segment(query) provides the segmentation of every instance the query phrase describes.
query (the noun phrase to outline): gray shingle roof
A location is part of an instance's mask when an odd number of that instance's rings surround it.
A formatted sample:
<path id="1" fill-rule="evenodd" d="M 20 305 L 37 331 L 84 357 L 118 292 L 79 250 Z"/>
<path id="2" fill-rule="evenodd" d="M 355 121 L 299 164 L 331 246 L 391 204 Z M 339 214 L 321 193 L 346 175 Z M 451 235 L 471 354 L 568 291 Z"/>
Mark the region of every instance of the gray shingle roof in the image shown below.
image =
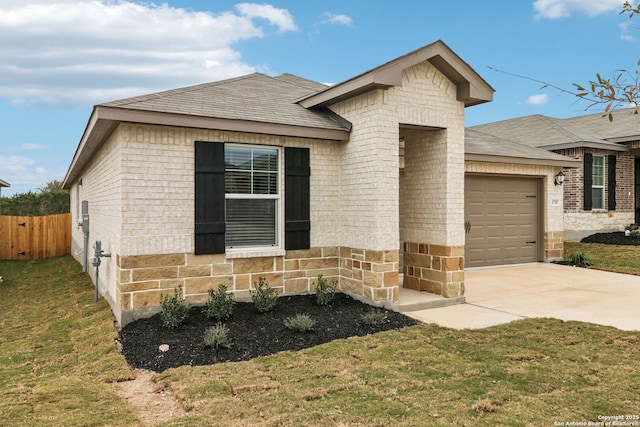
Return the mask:
<path id="1" fill-rule="evenodd" d="M 307 109 L 295 103 L 295 100 L 326 88 L 325 85 L 288 74 L 273 78 L 257 72 L 246 76 L 155 93 L 101 104 L 101 106 L 146 111 L 237 120 L 242 120 L 327 129 L 346 130 L 328 111 Z"/>
<path id="2" fill-rule="evenodd" d="M 493 156 L 508 157 L 530 159 L 560 161 L 568 161 L 568 157 L 561 155 L 543 149 L 537 148 L 507 140 L 499 137 L 482 132 L 473 128 L 467 128 L 465 131 L 465 154 L 475 154 Z"/>
<path id="3" fill-rule="evenodd" d="M 589 146 L 595 146 L 617 150 L 621 149 L 619 142 L 631 141 L 640 139 L 640 115 L 632 114 L 635 109 L 627 109 L 614 112 L 614 120 L 610 122 L 602 113 L 598 113 L 566 119 L 558 119 L 541 115 L 533 115 L 470 127 L 470 129 L 532 147 L 556 149 L 560 146 L 572 147 Z"/>
<path id="4" fill-rule="evenodd" d="M 561 125 L 561 120 L 541 115 L 532 115 L 523 117 L 486 124 L 471 127 L 470 129 L 476 130 L 491 135 L 497 136 L 514 142 L 532 147 L 542 147 L 559 144 L 584 142 L 587 138 L 594 141 L 605 142 L 598 138 L 588 137 L 575 132 L 575 129 L 569 129 Z"/>
<path id="5" fill-rule="evenodd" d="M 609 121 L 608 117 L 603 117 L 603 113 L 598 113 L 560 120 L 567 129 L 573 129 L 582 133 L 594 136 L 603 140 L 621 140 L 634 141 L 640 139 L 640 114 L 636 114 L 637 110 L 634 107 L 629 109 L 624 109 L 613 112 L 613 120 Z"/>

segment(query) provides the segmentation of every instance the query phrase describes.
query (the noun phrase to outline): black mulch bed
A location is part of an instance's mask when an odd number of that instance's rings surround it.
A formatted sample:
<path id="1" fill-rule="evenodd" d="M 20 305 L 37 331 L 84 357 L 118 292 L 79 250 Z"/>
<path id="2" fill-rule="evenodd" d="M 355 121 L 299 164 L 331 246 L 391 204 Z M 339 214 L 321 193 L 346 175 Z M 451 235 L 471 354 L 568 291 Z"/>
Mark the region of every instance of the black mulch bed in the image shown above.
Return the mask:
<path id="1" fill-rule="evenodd" d="M 126 325 L 121 331 L 120 337 L 123 355 L 132 367 L 159 372 L 172 368 L 187 365 L 205 365 L 223 362 L 242 361 L 283 351 L 295 351 L 339 339 L 354 336 L 362 336 L 382 331 L 397 329 L 416 324 L 415 320 L 393 311 L 382 309 L 387 315 L 384 323 L 379 326 L 369 326 L 362 321 L 361 316 L 374 308 L 339 292 L 331 306 L 320 306 L 315 303 L 315 295 L 281 297 L 274 311 L 259 314 L 252 303 L 238 302 L 230 319 L 224 321 L 233 343 L 230 349 L 220 348 L 217 353 L 212 348 L 204 346 L 203 337 L 205 329 L 219 322 L 202 315 L 202 307 L 192 307 L 185 323 L 173 330 L 162 327 L 159 314 L 147 319 L 141 319 Z M 302 313 L 307 314 L 316 321 L 313 331 L 302 333 L 293 332 L 284 326 L 285 319 Z M 165 352 L 158 350 L 161 344 L 169 344 L 169 350 Z"/>
<path id="2" fill-rule="evenodd" d="M 586 237 L 581 240 L 582 243 L 598 243 L 602 244 L 623 245 L 631 245 L 640 246 L 640 238 L 638 237 L 625 236 L 625 232 L 610 232 L 608 233 L 597 233 Z"/>

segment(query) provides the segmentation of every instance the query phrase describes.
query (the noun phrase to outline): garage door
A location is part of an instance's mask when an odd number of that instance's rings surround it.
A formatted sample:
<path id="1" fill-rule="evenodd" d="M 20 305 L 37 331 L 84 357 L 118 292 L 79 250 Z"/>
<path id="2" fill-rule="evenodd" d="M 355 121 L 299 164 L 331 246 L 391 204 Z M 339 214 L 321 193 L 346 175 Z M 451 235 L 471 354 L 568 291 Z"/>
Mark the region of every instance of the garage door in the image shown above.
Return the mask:
<path id="1" fill-rule="evenodd" d="M 465 230 L 466 234 L 465 251 L 465 266 L 470 267 L 535 262 L 539 260 L 539 248 L 542 243 L 539 234 L 540 180 L 533 178 L 522 178 L 469 175 L 465 181 Z"/>

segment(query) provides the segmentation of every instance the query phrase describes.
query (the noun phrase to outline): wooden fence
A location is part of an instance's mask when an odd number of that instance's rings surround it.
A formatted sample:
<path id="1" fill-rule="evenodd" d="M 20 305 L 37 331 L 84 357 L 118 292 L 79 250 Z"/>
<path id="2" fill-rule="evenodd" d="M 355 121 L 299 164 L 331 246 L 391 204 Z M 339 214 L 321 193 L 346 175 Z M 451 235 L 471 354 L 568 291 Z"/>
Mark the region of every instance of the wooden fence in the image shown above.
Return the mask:
<path id="1" fill-rule="evenodd" d="M 71 252 L 71 213 L 32 217 L 26 216 L 0 216 L 0 259 L 9 260 L 27 260 L 40 259 L 67 254 Z"/>

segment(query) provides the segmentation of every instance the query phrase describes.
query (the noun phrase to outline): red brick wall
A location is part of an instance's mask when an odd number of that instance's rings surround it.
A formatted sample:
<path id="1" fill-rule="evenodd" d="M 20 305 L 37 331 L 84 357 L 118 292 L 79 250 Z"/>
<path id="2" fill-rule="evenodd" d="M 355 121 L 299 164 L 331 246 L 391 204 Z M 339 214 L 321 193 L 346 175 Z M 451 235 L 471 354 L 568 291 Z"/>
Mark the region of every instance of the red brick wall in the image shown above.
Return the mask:
<path id="1" fill-rule="evenodd" d="M 640 155 L 640 149 L 633 149 L 627 152 L 621 152 L 601 150 L 586 148 L 571 148 L 573 149 L 558 150 L 555 152 L 584 161 L 584 153 L 591 153 L 591 154 L 605 157 L 605 199 L 604 205 L 606 210 L 609 195 L 606 186 L 609 180 L 608 173 L 608 155 L 617 155 L 616 168 L 616 212 L 632 212 L 634 208 L 634 161 L 636 154 Z M 583 182 L 584 172 L 582 167 L 565 170 L 566 178 L 563 185 L 564 189 L 564 213 L 571 213 L 584 212 L 583 207 Z"/>

